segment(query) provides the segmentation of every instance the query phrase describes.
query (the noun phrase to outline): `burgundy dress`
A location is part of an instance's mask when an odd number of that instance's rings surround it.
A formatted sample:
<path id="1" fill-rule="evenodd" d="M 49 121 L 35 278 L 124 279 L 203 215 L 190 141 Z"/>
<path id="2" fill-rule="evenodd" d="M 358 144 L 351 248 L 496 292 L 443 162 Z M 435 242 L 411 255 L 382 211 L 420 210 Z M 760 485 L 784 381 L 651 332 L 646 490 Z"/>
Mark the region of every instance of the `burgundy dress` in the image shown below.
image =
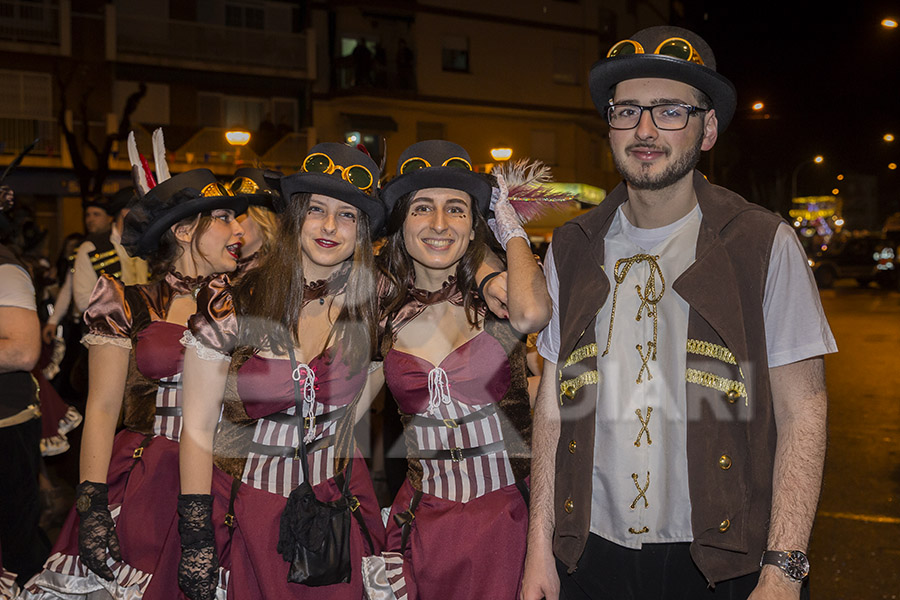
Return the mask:
<path id="1" fill-rule="evenodd" d="M 301 441 L 293 377 L 297 378 L 301 391 L 303 417 L 312 425 L 304 437 L 307 448 L 308 469 L 317 498 L 323 502 L 340 499 L 344 470 L 336 478 L 335 467 L 338 430 L 342 420 L 353 417 L 347 409 L 367 380 L 366 368 L 351 370 L 343 360 L 340 350 L 331 349 L 292 370 L 289 358 L 265 358 L 254 353 L 241 363 L 236 357 L 231 365 L 236 382 L 234 388 L 248 417 L 255 421 L 240 477 L 242 482 L 234 502 L 235 523 L 231 549 L 231 576 L 229 582 L 229 598 L 362 599 L 364 595 L 360 572 L 362 556 L 380 552 L 384 544 L 384 530 L 377 500 L 366 463 L 357 449 L 354 454 L 349 490 L 361 503 L 357 511 L 365 525 L 365 533 L 358 519 L 352 519 L 350 539 L 351 578 L 349 583 L 320 587 L 310 587 L 288 582 L 289 565 L 277 551 L 281 516 L 291 491 L 303 482 L 302 464 L 292 457 L 279 456 L 279 449 L 295 449 Z M 227 355 L 233 346 L 237 325 L 227 278 L 217 278 L 198 297 L 198 314 L 190 320 L 192 333 L 201 357 L 210 350 Z"/>
<path id="2" fill-rule="evenodd" d="M 388 580 L 397 598 L 437 600 L 442 598 L 516 600 L 524 566 L 528 517 L 526 475 L 522 447 L 530 444 L 529 402 L 524 383 L 524 352 L 516 340 L 507 335 L 503 343 L 492 335 L 510 329 L 494 320 L 485 329 L 447 355 L 438 365 L 394 348 L 383 357 L 386 382 L 399 407 L 406 428 L 409 474 L 393 503 L 387 531 L 387 550 L 384 555 Z M 404 547 L 402 522 L 409 522 Z"/>
<path id="3" fill-rule="evenodd" d="M 181 427 L 181 375 L 184 349 L 180 341 L 187 327 L 164 321 L 171 297 L 186 290 L 191 283 L 171 273 L 156 283 L 126 287 L 121 282 L 106 276 L 101 277 L 92 295 L 91 306 L 84 316 L 90 330 L 84 341 L 88 344 L 109 343 L 131 349 L 124 404 L 124 429 L 115 436 L 107 478 L 110 509 L 116 525 L 123 561 L 106 561 L 117 578 L 109 583 L 86 568 L 78 554 L 78 516 L 73 508 L 43 569 L 26 587 L 24 598 L 71 598 L 105 589 L 113 599 L 163 599 L 184 598 L 177 585 L 177 571 L 180 554 L 176 507 L 179 492 L 178 443 Z M 214 506 L 213 517 L 220 560 L 219 597 L 224 598 L 228 579 L 228 550 L 229 534 L 224 522 L 230 490 L 230 478 L 217 470 L 214 476 Z"/>

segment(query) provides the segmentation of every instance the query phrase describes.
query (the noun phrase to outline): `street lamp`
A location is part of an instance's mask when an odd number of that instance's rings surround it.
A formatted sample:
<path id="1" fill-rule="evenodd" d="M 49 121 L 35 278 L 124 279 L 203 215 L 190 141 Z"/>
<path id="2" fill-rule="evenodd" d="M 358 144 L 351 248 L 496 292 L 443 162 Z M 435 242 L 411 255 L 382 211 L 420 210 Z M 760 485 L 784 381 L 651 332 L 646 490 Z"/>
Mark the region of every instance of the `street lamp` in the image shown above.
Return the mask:
<path id="1" fill-rule="evenodd" d="M 494 160 L 499 162 L 501 161 L 505 161 L 510 159 L 514 149 L 506 147 L 508 148 L 493 148 L 489 151 L 493 159 Z"/>
<path id="2" fill-rule="evenodd" d="M 797 180 L 798 174 L 802 167 L 808 164 L 820 164 L 824 162 L 824 156 L 818 155 L 811 159 L 801 162 L 794 168 L 791 179 L 791 201 L 797 197 Z"/>
<path id="3" fill-rule="evenodd" d="M 882 26 L 887 29 L 894 29 L 898 27 L 898 23 L 896 19 L 890 18 L 886 18 L 881 21 Z"/>
<path id="4" fill-rule="evenodd" d="M 235 156 L 234 163 L 239 164 L 239 158 L 240 148 L 248 144 L 250 140 L 251 136 L 249 131 L 242 127 L 236 127 L 225 132 L 226 141 L 235 148 Z"/>
<path id="5" fill-rule="evenodd" d="M 884 134 L 883 139 L 884 141 L 890 143 L 894 141 L 895 140 L 895 136 L 891 133 L 888 133 Z"/>

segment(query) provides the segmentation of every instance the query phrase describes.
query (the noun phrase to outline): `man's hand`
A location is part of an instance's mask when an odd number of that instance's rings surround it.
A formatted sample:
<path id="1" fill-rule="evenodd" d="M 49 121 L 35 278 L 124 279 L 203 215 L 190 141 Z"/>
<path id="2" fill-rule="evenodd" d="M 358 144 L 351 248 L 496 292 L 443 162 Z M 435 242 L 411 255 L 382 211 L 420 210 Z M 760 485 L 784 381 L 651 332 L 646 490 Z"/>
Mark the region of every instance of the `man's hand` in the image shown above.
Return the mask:
<path id="1" fill-rule="evenodd" d="M 748 598 L 748 600 L 797 600 L 800 598 L 801 584 L 790 581 L 777 567 L 770 565 L 765 565 L 762 569 L 759 581 L 757 586 Z"/>
<path id="2" fill-rule="evenodd" d="M 41 334 L 42 341 L 46 344 L 51 344 L 56 336 L 57 325 L 49 322 L 44 325 L 42 329 Z"/>
<path id="3" fill-rule="evenodd" d="M 507 288 L 507 279 L 508 273 L 505 270 L 498 275 L 490 279 L 484 287 L 484 300 L 490 310 L 498 317 L 504 319 L 509 319 L 509 314 L 507 306 L 508 301 Z"/>
<path id="4" fill-rule="evenodd" d="M 554 557 L 551 548 L 529 546 L 526 556 L 522 586 L 519 600 L 558 600 L 560 591 L 560 584 Z"/>

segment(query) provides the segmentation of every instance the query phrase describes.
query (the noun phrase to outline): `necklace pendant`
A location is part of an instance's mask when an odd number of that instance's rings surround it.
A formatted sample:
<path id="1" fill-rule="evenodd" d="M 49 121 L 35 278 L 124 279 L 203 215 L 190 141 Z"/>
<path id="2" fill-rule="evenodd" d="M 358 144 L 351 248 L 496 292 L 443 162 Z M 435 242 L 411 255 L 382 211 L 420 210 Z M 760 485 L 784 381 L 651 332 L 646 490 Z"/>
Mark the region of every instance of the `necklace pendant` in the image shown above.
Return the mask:
<path id="1" fill-rule="evenodd" d="M 321 298 L 319 298 L 319 303 L 320 305 L 324 305 L 325 301 L 325 298 L 323 297 Z"/>

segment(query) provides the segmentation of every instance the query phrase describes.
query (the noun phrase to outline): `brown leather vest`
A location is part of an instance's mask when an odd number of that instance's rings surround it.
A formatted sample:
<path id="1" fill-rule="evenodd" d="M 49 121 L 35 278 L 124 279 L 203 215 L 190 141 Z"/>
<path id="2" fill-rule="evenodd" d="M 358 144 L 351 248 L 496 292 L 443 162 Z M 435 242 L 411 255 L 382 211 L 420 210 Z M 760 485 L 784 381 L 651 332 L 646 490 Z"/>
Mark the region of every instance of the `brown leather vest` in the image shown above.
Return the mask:
<path id="1" fill-rule="evenodd" d="M 775 429 L 768 372 L 763 312 L 763 297 L 771 247 L 780 217 L 724 189 L 711 184 L 698 172 L 694 172 L 694 186 L 702 214 L 694 263 L 674 282 L 673 288 L 689 305 L 686 384 L 688 478 L 692 509 L 692 557 L 709 582 L 713 583 L 756 571 L 766 543 L 771 500 L 775 444 Z M 604 271 L 604 239 L 618 206 L 627 201 L 627 188 L 622 183 L 595 209 L 561 226 L 553 234 L 553 256 L 559 276 L 561 341 L 559 359 L 561 428 L 556 458 L 554 553 L 573 572 L 583 551 L 589 533 L 597 384 L 598 380 L 595 318 L 610 292 L 610 283 Z"/>

